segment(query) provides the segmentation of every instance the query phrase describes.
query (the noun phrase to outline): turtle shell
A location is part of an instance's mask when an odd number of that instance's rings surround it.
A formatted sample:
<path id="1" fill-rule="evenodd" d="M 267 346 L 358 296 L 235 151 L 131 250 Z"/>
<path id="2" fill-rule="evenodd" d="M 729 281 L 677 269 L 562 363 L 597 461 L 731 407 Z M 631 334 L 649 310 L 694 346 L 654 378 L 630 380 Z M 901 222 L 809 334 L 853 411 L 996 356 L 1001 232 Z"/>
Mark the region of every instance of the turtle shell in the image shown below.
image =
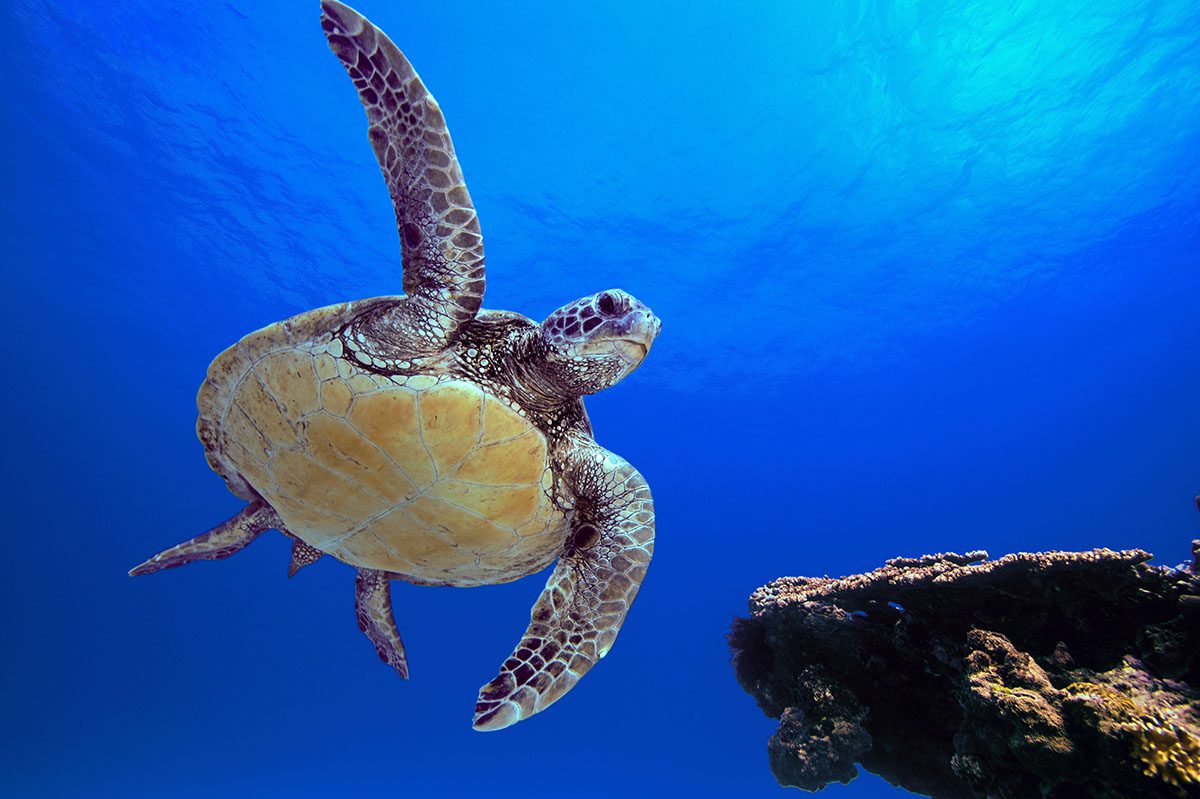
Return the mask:
<path id="1" fill-rule="evenodd" d="M 210 463 L 240 496 L 261 496 L 278 512 L 289 533 L 353 566 L 388 571 L 418 583 L 464 585 L 504 582 L 538 570 L 556 558 L 565 534 L 564 516 L 549 496 L 553 478 L 546 436 L 513 407 L 473 382 L 435 374 L 387 376 L 365 371 L 341 356 L 341 344 L 323 329 L 346 316 L 348 306 L 335 306 L 288 320 L 252 334 L 214 360 L 200 398 L 199 434 L 209 451 Z"/>

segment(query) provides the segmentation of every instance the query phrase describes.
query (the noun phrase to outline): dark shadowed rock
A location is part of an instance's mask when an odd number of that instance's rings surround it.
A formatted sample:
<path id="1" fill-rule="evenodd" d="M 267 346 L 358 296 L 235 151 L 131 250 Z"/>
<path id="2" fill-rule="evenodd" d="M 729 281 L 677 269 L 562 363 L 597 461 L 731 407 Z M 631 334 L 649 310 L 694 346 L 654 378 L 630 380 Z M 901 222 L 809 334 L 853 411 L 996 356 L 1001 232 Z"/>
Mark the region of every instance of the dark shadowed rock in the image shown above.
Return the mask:
<path id="1" fill-rule="evenodd" d="M 843 578 L 781 578 L 752 593 L 749 619 L 736 619 L 730 638 L 737 680 L 781 726 L 767 745 L 771 768 L 781 784 L 813 791 L 856 776 L 856 763 L 909 790 L 941 799 L 1121 799 L 1200 797 L 1200 542 L 1195 542 L 1192 565 L 1172 569 L 1148 565 L 1150 554 L 1137 550 L 1014 554 L 991 562 L 983 552 L 896 559 L 870 573 Z"/>

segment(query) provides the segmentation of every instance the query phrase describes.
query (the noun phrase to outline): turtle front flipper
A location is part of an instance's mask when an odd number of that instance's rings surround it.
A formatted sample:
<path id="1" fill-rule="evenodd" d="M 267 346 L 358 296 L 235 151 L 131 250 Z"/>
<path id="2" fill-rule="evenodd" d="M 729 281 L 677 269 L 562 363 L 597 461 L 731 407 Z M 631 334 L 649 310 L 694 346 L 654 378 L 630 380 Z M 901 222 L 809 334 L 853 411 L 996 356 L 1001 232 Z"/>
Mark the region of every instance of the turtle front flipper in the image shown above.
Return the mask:
<path id="1" fill-rule="evenodd" d="M 441 110 L 401 51 L 378 29 L 356 11 L 334 0 L 323 0 L 322 25 L 330 45 L 353 80 L 369 120 L 369 138 L 383 172 L 392 199 L 402 245 L 403 288 L 407 298 L 399 307 L 392 333 L 413 339 L 407 343 L 419 349 L 439 350 L 445 346 L 463 323 L 473 319 L 481 305 L 485 286 L 483 242 L 475 209 L 468 193 Z"/>
<path id="2" fill-rule="evenodd" d="M 654 514 L 651 492 L 639 472 L 621 458 L 593 444 L 579 447 L 565 476 L 579 502 L 564 552 L 531 613 L 531 622 L 517 648 L 503 664 L 499 675 L 481 689 L 475 708 L 474 729 L 482 731 L 500 730 L 545 709 L 568 691 L 610 649 L 643 580 L 653 550 Z"/>
<path id="3" fill-rule="evenodd" d="M 359 569 L 356 579 L 356 606 L 358 625 L 373 643 L 381 660 L 393 668 L 402 679 L 408 679 L 409 675 L 405 649 L 395 624 L 391 604 L 388 579 L 384 571 Z"/>
<path id="4" fill-rule="evenodd" d="M 131 570 L 128 575 L 137 576 L 184 565 L 199 560 L 214 560 L 226 558 L 241 550 L 263 532 L 273 528 L 280 529 L 282 524 L 275 511 L 266 502 L 254 501 L 239 513 L 211 530 L 192 539 L 159 553 Z"/>

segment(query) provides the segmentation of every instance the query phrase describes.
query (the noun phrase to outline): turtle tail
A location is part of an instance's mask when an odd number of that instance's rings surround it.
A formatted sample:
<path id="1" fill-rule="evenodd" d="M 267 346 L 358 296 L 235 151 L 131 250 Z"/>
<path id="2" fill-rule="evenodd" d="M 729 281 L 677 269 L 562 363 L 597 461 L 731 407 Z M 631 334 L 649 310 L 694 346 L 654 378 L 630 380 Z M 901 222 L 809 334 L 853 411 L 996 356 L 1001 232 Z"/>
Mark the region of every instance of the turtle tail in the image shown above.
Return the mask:
<path id="1" fill-rule="evenodd" d="M 272 528 L 279 528 L 282 523 L 275 511 L 267 503 L 257 500 L 246 506 L 241 512 L 207 532 L 155 555 L 130 571 L 129 576 L 136 576 L 185 565 L 194 561 L 223 559 L 241 550 L 263 532 Z"/>

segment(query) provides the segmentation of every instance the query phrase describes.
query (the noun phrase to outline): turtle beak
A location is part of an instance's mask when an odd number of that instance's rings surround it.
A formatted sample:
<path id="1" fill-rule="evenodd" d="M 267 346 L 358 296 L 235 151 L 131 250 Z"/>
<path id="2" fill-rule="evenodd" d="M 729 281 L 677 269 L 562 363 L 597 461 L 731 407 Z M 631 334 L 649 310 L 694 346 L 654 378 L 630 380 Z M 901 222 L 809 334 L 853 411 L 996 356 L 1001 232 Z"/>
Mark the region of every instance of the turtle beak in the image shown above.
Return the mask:
<path id="1" fill-rule="evenodd" d="M 630 323 L 631 339 L 644 342 L 647 352 L 662 329 L 662 321 L 647 308 L 643 308 L 629 315 L 633 318 Z"/>
<path id="2" fill-rule="evenodd" d="M 631 312 L 622 320 L 619 329 L 613 337 L 613 349 L 632 369 L 641 363 L 648 354 L 662 326 L 661 321 L 647 308 L 643 307 Z"/>

